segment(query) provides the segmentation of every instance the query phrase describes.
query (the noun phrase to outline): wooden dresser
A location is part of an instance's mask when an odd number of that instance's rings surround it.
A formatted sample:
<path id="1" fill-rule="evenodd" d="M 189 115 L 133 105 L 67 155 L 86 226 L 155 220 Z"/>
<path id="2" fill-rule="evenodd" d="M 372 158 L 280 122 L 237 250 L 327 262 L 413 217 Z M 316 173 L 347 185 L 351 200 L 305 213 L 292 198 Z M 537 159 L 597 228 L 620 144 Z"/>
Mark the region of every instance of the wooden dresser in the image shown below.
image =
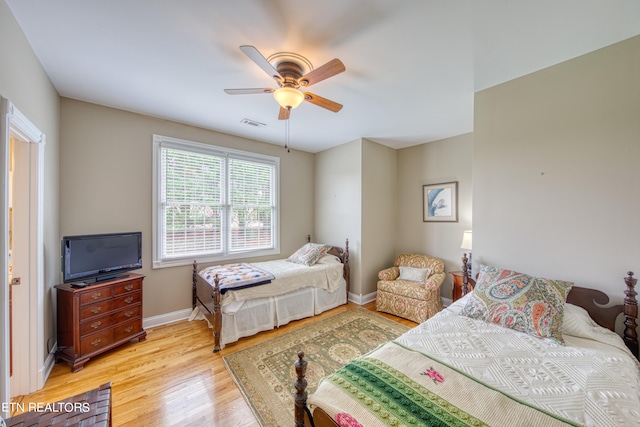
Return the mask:
<path id="1" fill-rule="evenodd" d="M 58 350 L 56 354 L 57 359 L 63 360 L 72 366 L 73 373 L 79 371 L 90 358 L 136 338 L 140 341 L 146 340 L 146 333 L 142 326 L 142 315 L 143 275 L 129 274 L 118 279 L 92 284 L 83 288 L 76 288 L 67 283 L 55 286 L 57 290 L 57 338 Z"/>

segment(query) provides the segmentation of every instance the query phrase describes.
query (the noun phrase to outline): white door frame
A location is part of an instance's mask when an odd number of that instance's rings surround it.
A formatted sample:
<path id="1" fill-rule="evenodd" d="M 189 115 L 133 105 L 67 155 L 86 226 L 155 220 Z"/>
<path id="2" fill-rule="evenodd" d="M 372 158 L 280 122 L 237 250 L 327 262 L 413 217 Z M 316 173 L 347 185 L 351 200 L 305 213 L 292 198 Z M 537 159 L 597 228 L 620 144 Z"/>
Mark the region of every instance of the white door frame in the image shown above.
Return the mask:
<path id="1" fill-rule="evenodd" d="M 29 275 L 31 279 L 29 298 L 29 333 L 30 339 L 28 360 L 29 368 L 29 390 L 33 392 L 43 387 L 46 379 L 41 373 L 44 361 L 44 265 L 43 210 L 44 191 L 44 148 L 46 136 L 6 98 L 0 98 L 0 176 L 5 184 L 0 199 L 0 317 L 0 351 L 4 352 L 0 366 L 0 402 L 10 402 L 9 333 L 9 306 L 8 296 L 9 290 L 8 275 L 8 203 L 9 189 L 7 184 L 9 180 L 10 140 L 11 136 L 29 143 L 33 143 L 30 168 L 32 172 L 29 187 L 29 198 L 31 207 L 29 217 L 29 247 Z M 0 413 L 0 416 L 7 416 L 7 413 Z"/>

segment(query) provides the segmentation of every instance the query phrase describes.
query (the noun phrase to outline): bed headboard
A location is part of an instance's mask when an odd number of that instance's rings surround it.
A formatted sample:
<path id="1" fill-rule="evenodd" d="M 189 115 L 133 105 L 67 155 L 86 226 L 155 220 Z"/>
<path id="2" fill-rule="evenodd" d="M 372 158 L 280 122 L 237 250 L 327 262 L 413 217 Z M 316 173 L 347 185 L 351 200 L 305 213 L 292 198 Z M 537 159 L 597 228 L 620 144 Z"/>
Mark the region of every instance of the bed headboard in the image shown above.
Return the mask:
<path id="1" fill-rule="evenodd" d="M 633 272 L 628 272 L 624 280 L 626 285 L 624 301 L 622 305 L 617 305 L 606 307 L 610 300 L 606 294 L 597 290 L 578 287 L 573 287 L 570 292 L 567 298 L 567 302 L 584 308 L 590 315 L 593 320 L 601 326 L 614 331 L 617 317 L 622 313 L 625 318 L 624 323 L 625 327 L 623 337 L 626 345 L 637 358 L 639 354 L 638 347 L 637 321 L 638 313 L 637 293 L 634 288 L 637 282 Z"/>
<path id="2" fill-rule="evenodd" d="M 623 340 L 632 353 L 640 360 L 639 342 L 637 328 L 638 309 L 637 294 L 634 288 L 637 283 L 637 279 L 633 277 L 634 273 L 629 271 L 624 279 L 626 285 L 624 301 L 622 305 L 606 306 L 610 301 L 609 296 L 603 292 L 598 290 L 573 286 L 567 297 L 567 302 L 584 308 L 595 322 L 601 326 L 615 332 L 616 320 L 620 314 L 624 314 L 624 323 Z M 466 253 L 463 262 L 463 269 L 465 268 L 466 262 Z"/>
<path id="3" fill-rule="evenodd" d="M 345 241 L 345 246 L 343 248 L 336 246 L 332 246 L 330 250 L 326 253 L 334 255 L 339 258 L 344 267 L 343 268 L 343 277 L 345 278 L 346 284 L 347 300 L 350 287 L 350 276 L 349 253 L 349 242 L 348 237 Z M 307 234 L 307 242 L 310 243 L 311 241 L 311 236 Z"/>

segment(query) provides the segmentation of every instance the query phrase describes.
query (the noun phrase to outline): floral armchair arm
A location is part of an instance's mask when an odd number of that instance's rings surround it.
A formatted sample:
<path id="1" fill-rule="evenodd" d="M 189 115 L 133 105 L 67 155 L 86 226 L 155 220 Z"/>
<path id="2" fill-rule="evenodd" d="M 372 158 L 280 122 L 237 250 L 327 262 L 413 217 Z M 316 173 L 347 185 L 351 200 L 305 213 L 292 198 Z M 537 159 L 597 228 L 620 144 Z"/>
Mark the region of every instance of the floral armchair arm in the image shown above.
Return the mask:
<path id="1" fill-rule="evenodd" d="M 440 288 L 446 277 L 446 274 L 443 272 L 439 273 L 435 273 L 431 275 L 428 279 L 425 284 L 425 288 L 434 290 Z"/>
<path id="2" fill-rule="evenodd" d="M 379 280 L 387 281 L 396 280 L 399 276 L 400 272 L 398 267 L 394 266 L 383 270 L 378 273 L 378 276 Z"/>

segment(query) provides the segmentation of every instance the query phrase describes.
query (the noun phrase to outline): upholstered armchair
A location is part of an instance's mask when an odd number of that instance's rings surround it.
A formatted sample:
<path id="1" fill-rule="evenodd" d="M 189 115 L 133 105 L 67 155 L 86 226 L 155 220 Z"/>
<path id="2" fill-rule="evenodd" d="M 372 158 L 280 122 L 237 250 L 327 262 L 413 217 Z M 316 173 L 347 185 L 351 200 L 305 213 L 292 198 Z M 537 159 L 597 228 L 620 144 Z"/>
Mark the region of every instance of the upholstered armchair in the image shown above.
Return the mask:
<path id="1" fill-rule="evenodd" d="M 420 323 L 426 320 L 443 309 L 440 289 L 445 277 L 444 264 L 442 260 L 425 255 L 415 254 L 402 254 L 396 258 L 394 266 L 380 271 L 378 275 L 379 280 L 377 286 L 376 309 L 382 311 Z"/>

